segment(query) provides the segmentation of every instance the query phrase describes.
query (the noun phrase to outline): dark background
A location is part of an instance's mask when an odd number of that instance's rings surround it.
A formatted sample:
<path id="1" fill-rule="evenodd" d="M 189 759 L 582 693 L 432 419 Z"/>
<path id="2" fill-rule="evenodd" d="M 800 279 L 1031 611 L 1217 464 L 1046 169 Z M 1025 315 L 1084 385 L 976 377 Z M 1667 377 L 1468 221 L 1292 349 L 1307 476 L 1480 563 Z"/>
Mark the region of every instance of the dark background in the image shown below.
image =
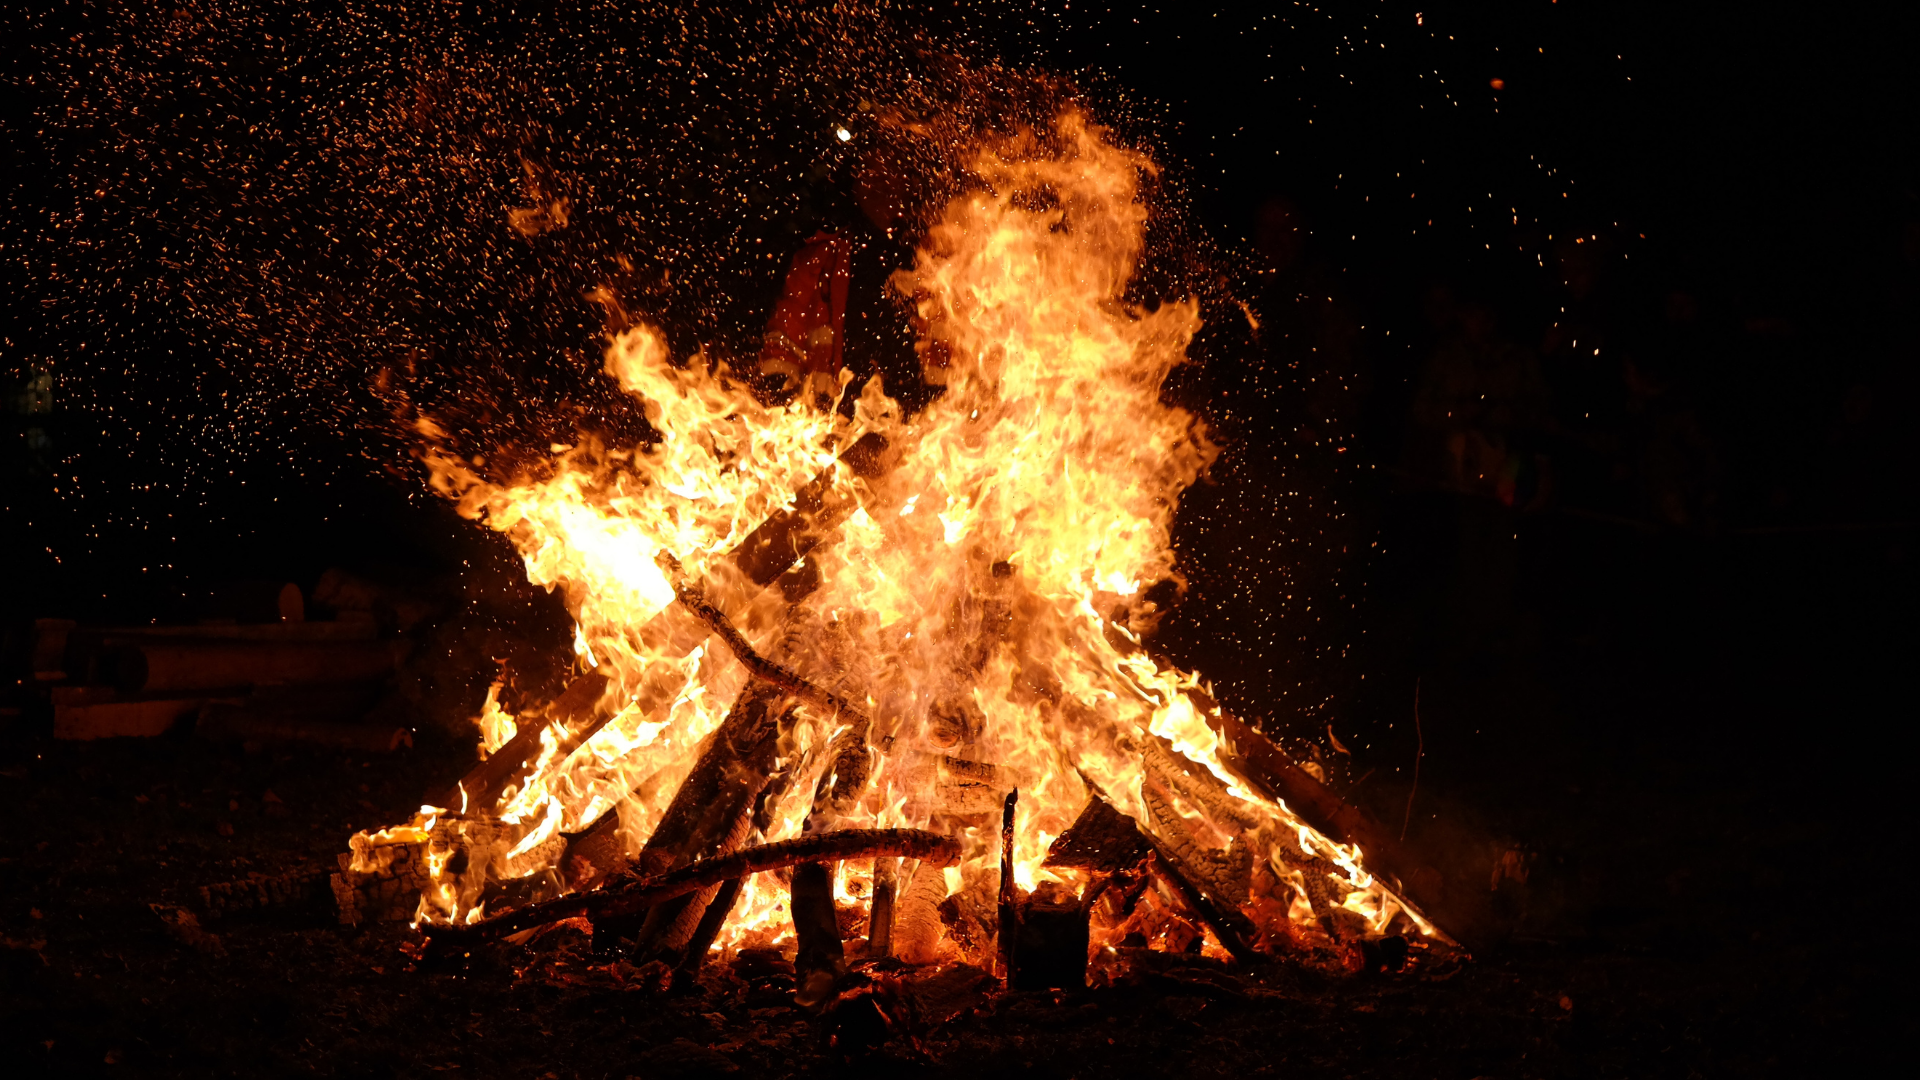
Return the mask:
<path id="1" fill-rule="evenodd" d="M 1534 877 L 1494 886 L 1473 902 L 1519 938 L 1794 973 L 1767 1006 L 1836 1034 L 1873 1006 L 1860 986 L 1899 953 L 1878 943 L 1886 870 L 1842 853 L 1882 851 L 1912 638 L 1920 214 L 1907 25 L 1879 6 L 1536 3 L 1227 8 L 1064 4 L 900 12 L 881 20 L 970 53 L 1070 72 L 1091 100 L 1169 165 L 1164 195 L 1224 282 L 1205 291 L 1209 330 L 1173 393 L 1207 412 L 1229 447 L 1213 478 L 1183 503 L 1179 542 L 1191 589 L 1160 644 L 1217 681 L 1225 701 L 1285 737 L 1470 882 L 1510 851 Z M 381 366 L 432 353 L 418 400 L 460 401 L 468 371 L 513 367 L 529 443 L 568 429 L 599 326 L 571 288 L 606 269 L 583 255 L 567 274 L 504 247 L 468 257 L 466 223 L 408 233 L 437 195 L 391 188 L 386 223 L 417 254 L 442 237 L 440 271 L 377 313 L 354 297 L 404 292 L 356 257 L 317 259 L 376 175 L 330 147 L 355 110 L 310 87 L 387 70 L 399 45 L 374 33 L 328 52 L 324 25 L 250 8 L 196 8 L 201 35 L 171 54 L 124 12 L 76 6 L 9 17 L 8 73 L 18 110 L 7 119 L 5 562 L 0 608 L 12 624 L 43 615 L 118 622 L 190 617 L 216 585 L 241 577 L 313 582 L 327 565 L 510 579 L 512 554 L 425 494 L 370 385 Z M 587 34 L 606 13 L 517 15 L 453 6 L 377 9 L 499 85 L 500 56 L 547 50 L 556 71 L 630 41 L 593 86 L 639 81 L 675 52 L 672 8 L 634 8 L 655 37 Z M 1454 486 L 1417 401 L 1463 347 L 1539 373 L 1540 388 L 1507 433 L 1517 492 Z M 768 188 L 744 234 L 705 237 L 720 248 L 783 239 L 823 212 L 769 176 L 814 155 L 815 126 L 887 66 L 861 60 L 832 93 L 779 114 L 766 151 L 782 168 L 728 175 Z M 223 173 L 193 120 L 208 99 L 170 97 L 207 55 L 261 63 L 263 84 L 225 91 L 283 136 Z M 490 222 L 523 181 L 510 134 L 474 139 L 491 175 L 454 201 Z M 749 334 L 778 259 L 742 278 L 737 309 L 707 308 L 686 333 Z M 709 12 L 693 20 L 714 55 L 766 46 Z M 592 229 L 638 228 L 677 190 L 665 182 Z M 709 281 L 655 300 L 699 308 L 746 264 L 719 259 Z M 571 115 L 564 101 L 526 122 L 558 157 Z M 795 32 L 780 79 L 835 78 L 801 62 L 814 38 Z M 276 253 L 240 269 L 207 236 Z M 152 180 L 90 205 L 103 175 Z M 266 207 L 238 226 L 222 207 Z M 472 319 L 476 295 L 507 316 Z M 662 234 L 693 225 L 658 209 Z"/>

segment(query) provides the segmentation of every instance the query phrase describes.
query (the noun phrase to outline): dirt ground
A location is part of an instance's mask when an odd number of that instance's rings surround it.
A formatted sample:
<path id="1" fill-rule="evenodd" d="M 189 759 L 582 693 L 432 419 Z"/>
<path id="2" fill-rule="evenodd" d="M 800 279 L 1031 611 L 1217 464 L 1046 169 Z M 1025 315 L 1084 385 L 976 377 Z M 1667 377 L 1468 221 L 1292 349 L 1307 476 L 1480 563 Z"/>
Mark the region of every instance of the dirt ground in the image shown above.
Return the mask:
<path id="1" fill-rule="evenodd" d="M 331 865 L 353 829 L 404 819 L 426 790 L 462 772 L 472 747 L 431 741 L 390 756 L 293 747 L 248 749 L 179 731 L 154 739 L 56 742 L 45 709 L 26 708 L 0 729 L 0 786 L 12 823 L 0 836 L 0 1049 L 11 1075 L 617 1077 L 847 1075 L 1610 1077 L 1833 1075 L 1872 1059 L 1877 1043 L 1911 1035 L 1912 1018 L 1881 985 L 1907 966 L 1891 822 L 1886 689 L 1908 655 L 1899 630 L 1912 572 L 1879 541 L 1771 541 L 1644 551 L 1611 569 L 1600 606 L 1541 605 L 1566 625 L 1454 656 L 1406 647 L 1390 676 L 1421 685 L 1425 767 L 1411 814 L 1400 722 L 1355 764 L 1376 768 L 1352 793 L 1384 820 L 1411 817 L 1409 842 L 1433 854 L 1449 903 L 1479 920 L 1472 962 L 1364 978 L 1282 964 L 1227 980 L 1175 971 L 1123 989 L 979 998 L 980 1007 L 885 1042 L 796 1013 L 782 994 L 716 969 L 692 992 L 661 991 L 631 965 L 611 964 L 564 935 L 450 971 L 416 970 L 405 926 L 340 927 L 324 888 L 297 904 L 206 921 L 219 946 L 181 940 L 150 904 L 196 908 L 200 886 Z M 1375 614 L 1386 630 L 1421 613 L 1384 604 Z"/>

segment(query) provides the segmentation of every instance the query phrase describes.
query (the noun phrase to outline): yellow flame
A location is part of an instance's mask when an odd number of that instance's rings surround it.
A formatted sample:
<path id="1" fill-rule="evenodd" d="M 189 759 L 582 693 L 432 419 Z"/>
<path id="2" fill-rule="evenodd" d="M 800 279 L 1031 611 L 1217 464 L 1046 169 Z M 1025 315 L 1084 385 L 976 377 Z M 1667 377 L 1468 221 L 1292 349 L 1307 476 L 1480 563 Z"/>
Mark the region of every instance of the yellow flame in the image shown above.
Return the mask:
<path id="1" fill-rule="evenodd" d="M 569 835 L 616 811 L 631 852 L 649 835 L 748 677 L 729 650 L 704 645 L 705 630 L 668 610 L 675 597 L 663 560 L 704 586 L 757 649 L 831 690 L 866 703 L 879 756 L 866 792 L 811 827 L 883 824 L 948 829 L 963 840 L 965 861 L 943 873 L 949 892 L 980 887 L 999 860 L 998 795 L 1018 787 L 1015 879 L 1023 887 L 1080 881 L 1041 862 L 1088 801 L 1090 780 L 1122 811 L 1148 823 L 1142 739 L 1161 739 L 1216 780 L 1231 808 L 1174 798 L 1195 841 L 1226 852 L 1228 842 L 1255 845 L 1254 873 L 1270 875 L 1289 922 L 1314 923 L 1298 864 L 1331 865 L 1341 907 L 1383 932 L 1403 911 L 1424 934 L 1434 930 L 1361 867 L 1359 850 L 1336 844 L 1244 786 L 1225 761 L 1223 739 L 1193 697 L 1200 677 L 1152 661 L 1126 623 L 1150 609 L 1142 589 L 1174 574 L 1171 528 L 1179 498 L 1218 454 L 1197 417 L 1160 396 L 1201 323 L 1192 299 L 1138 307 L 1124 295 L 1142 254 L 1148 216 L 1139 185 L 1156 167 L 1072 111 L 1047 130 L 988 140 L 966 162 L 970 182 L 950 201 L 893 287 L 913 304 L 925 354 L 942 357 L 944 393 L 911 418 L 872 380 L 846 416 L 805 403 L 765 405 L 699 355 L 677 364 L 658 329 L 638 323 L 610 343 L 605 371 L 640 402 L 657 440 L 621 449 L 584 435 L 531 475 L 496 481 L 445 449 L 438 427 L 422 421 L 433 486 L 518 547 L 532 583 L 561 590 L 575 618 L 578 662 L 607 676 L 610 724 L 576 748 L 545 717 L 504 713 L 495 685 L 478 719 L 483 751 L 494 752 L 527 722 L 543 723 L 537 767 L 493 806 L 421 814 L 411 825 L 355 838 L 354 860 L 386 843 L 464 844 L 497 879 L 557 867 Z M 798 602 L 751 584 L 726 556 L 817 475 L 851 511 L 807 557 L 820 585 Z M 779 752 L 801 774 L 771 810 L 763 840 L 783 840 L 807 828 L 828 745 L 847 721 L 798 708 Z M 785 889 L 768 874 L 747 880 L 721 944 L 780 943 L 789 933 Z M 483 905 L 478 886 L 450 875 L 445 854 L 428 853 L 433 880 L 419 917 L 472 920 Z M 859 478 L 836 457 L 864 431 L 885 435 L 899 463 L 879 479 Z M 857 906 L 871 896 L 873 866 L 842 867 L 839 898 Z M 991 775 L 967 795 L 941 778 L 954 767 Z"/>

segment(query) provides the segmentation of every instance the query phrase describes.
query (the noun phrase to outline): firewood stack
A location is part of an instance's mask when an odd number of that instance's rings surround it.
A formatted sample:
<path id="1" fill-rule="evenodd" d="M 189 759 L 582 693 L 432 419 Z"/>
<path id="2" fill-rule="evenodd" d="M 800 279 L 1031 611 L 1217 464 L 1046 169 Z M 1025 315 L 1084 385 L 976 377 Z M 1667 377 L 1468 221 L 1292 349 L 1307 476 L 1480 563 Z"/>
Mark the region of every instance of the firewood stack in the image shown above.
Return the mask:
<path id="1" fill-rule="evenodd" d="M 1282 954 L 1333 961 L 1451 945 L 1402 886 L 1414 866 L 1387 831 L 1211 698 L 1200 679 L 1148 651 L 1144 634 L 1161 612 L 1149 585 L 1177 582 L 1172 509 L 1218 454 L 1198 419 L 1159 394 L 1200 325 L 1197 303 L 1136 307 L 1125 290 L 1145 249 L 1147 212 L 1137 187 L 1154 166 L 1071 112 L 1049 130 L 989 139 L 953 163 L 959 189 L 893 287 L 913 304 L 919 349 L 944 392 L 911 418 L 874 380 L 858 396 L 835 360 L 841 326 L 828 273 L 794 273 L 802 296 L 769 328 L 769 350 L 807 342 L 806 390 L 771 403 L 707 357 L 673 359 L 661 331 L 624 320 L 607 353 L 607 372 L 639 400 L 656 441 L 632 447 L 562 446 L 533 474 L 502 480 L 425 416 L 416 421 L 434 487 L 520 548 L 532 583 L 564 591 L 576 625 L 576 678 L 550 705 L 481 718 L 490 755 L 403 825 L 357 836 L 334 883 L 344 918 L 414 917 L 438 956 L 462 956 L 561 920 L 587 920 L 601 949 L 686 980 L 715 952 L 778 957 L 799 1005 L 830 1011 L 867 972 L 935 964 L 994 972 L 1003 986 L 1039 990 L 1123 977 L 1129 955 L 1248 967 Z M 397 893 L 420 881 L 411 912 Z"/>

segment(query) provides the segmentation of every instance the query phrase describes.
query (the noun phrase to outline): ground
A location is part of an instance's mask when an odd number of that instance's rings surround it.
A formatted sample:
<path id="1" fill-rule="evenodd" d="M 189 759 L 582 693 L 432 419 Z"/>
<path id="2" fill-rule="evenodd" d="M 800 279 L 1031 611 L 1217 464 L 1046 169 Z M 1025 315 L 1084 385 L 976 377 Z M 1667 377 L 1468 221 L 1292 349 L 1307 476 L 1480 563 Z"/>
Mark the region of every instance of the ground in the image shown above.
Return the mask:
<path id="1" fill-rule="evenodd" d="M 633 972 L 595 972 L 566 949 L 456 972 L 415 970 L 405 927 L 341 928 L 326 903 L 207 922 L 222 950 L 196 949 L 169 932 L 149 903 L 190 905 L 200 885 L 330 862 L 353 828 L 402 819 L 430 784 L 459 772 L 469 748 L 425 745 L 389 757 L 299 748 L 248 750 L 179 734 L 148 740 L 56 742 L 32 711 L 12 720 L 0 744 L 0 781 L 14 824 L 0 841 L 1 1036 L 10 1071 L 150 1076 L 663 1077 L 697 1075 L 930 1074 L 1505 1077 L 1831 1075 L 1869 1052 L 1867 1034 L 1902 1030 L 1868 987 L 1872 975 L 1899 967 L 1898 894 L 1880 874 L 1885 855 L 1860 828 L 1870 803 L 1844 796 L 1845 724 L 1778 734 L 1766 711 L 1797 708 L 1790 654 L 1835 679 L 1850 670 L 1807 642 L 1834 629 L 1829 621 L 1763 649 L 1764 628 L 1722 634 L 1724 648 L 1674 661 L 1670 642 L 1644 655 L 1579 638 L 1456 662 L 1423 682 L 1430 749 L 1414 837 L 1441 851 L 1511 844 L 1529 866 L 1528 882 L 1492 889 L 1454 869 L 1447 889 L 1485 889 L 1506 930 L 1461 967 L 1366 978 L 1277 967 L 1228 986 L 1174 977 L 1123 990 L 1004 997 L 940 1026 L 847 1059 L 807 1017 L 722 975 L 690 994 L 645 989 Z M 1446 765 L 1462 717 L 1481 733 L 1469 764 Z M 1382 786 L 1374 800 L 1383 815 L 1400 805 L 1407 787 Z"/>

